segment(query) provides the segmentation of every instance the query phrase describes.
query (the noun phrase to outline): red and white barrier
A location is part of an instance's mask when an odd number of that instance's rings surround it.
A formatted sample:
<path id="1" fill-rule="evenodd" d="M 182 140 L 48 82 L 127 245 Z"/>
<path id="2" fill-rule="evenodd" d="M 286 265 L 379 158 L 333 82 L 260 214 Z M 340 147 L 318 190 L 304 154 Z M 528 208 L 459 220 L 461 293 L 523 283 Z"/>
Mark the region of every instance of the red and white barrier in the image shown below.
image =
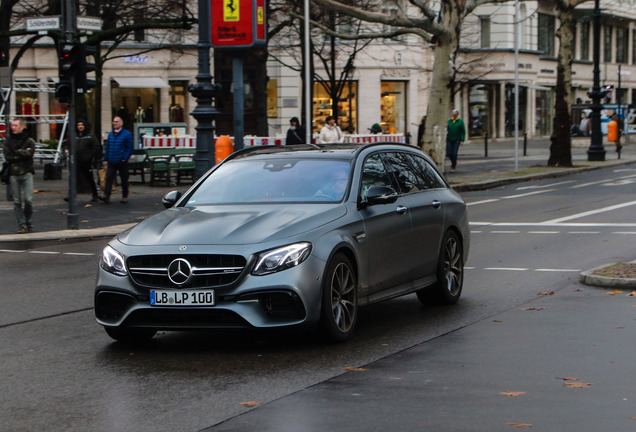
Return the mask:
<path id="1" fill-rule="evenodd" d="M 385 142 L 402 143 L 406 143 L 406 137 L 402 134 L 372 134 L 368 135 L 356 134 L 352 134 L 348 135 L 345 135 L 344 143 L 370 143 Z"/>
<path id="2" fill-rule="evenodd" d="M 144 136 L 143 141 L 143 148 L 196 148 L 196 138 L 189 136 L 183 136 L 149 137 Z"/>
<path id="3" fill-rule="evenodd" d="M 285 137 L 244 137 L 244 147 L 252 146 L 271 145 L 275 145 L 279 146 L 281 145 L 285 145 Z"/>

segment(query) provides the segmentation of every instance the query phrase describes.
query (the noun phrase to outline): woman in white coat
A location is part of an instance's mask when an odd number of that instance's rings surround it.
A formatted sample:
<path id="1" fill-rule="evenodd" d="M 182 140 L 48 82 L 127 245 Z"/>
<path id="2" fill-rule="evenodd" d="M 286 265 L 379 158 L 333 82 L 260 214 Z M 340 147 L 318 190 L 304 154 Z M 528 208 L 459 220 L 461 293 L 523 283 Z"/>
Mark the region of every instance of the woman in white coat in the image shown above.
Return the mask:
<path id="1" fill-rule="evenodd" d="M 325 126 L 321 130 L 318 139 L 318 143 L 322 144 L 333 143 L 340 143 L 344 142 L 344 134 L 340 128 L 337 124 L 334 116 L 328 116 L 325 121 Z"/>

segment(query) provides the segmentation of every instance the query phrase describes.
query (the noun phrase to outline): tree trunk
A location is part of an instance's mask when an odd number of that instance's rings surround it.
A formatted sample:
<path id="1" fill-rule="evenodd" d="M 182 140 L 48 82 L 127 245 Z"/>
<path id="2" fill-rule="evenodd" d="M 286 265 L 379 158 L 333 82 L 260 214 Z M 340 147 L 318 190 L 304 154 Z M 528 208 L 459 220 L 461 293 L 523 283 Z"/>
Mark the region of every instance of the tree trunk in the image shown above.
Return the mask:
<path id="1" fill-rule="evenodd" d="M 573 49 L 574 30 L 573 7 L 568 7 L 560 11 L 560 26 L 557 33 L 560 43 L 558 56 L 555 109 L 555 116 L 553 122 L 553 132 L 551 138 L 550 155 L 547 166 L 555 166 L 572 167 L 571 142 L 570 134 L 572 93 L 571 89 L 572 75 Z"/>
<path id="2" fill-rule="evenodd" d="M 443 12 L 443 22 L 448 31 L 443 34 L 437 36 L 434 57 L 434 63 L 431 82 L 430 93 L 427 110 L 427 120 L 425 133 L 421 147 L 423 151 L 430 155 L 437 165 L 443 169 L 446 155 L 446 137 L 447 123 L 450 116 L 451 94 L 451 86 L 455 53 L 459 39 L 459 32 L 460 18 L 463 11 L 463 1 L 449 1 Z"/>

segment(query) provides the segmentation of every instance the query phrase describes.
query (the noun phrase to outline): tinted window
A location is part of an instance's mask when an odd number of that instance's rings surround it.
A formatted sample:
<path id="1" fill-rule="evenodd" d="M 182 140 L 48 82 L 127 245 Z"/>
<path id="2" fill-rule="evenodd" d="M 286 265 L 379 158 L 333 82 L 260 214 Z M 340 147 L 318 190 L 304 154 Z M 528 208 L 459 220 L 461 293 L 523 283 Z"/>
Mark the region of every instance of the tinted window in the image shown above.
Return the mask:
<path id="1" fill-rule="evenodd" d="M 237 160 L 224 164 L 211 174 L 199 188 L 190 196 L 186 205 L 262 203 L 299 202 L 337 202 L 343 199 L 349 182 L 350 162 L 340 160 L 274 158 L 266 160 L 249 159 Z"/>
<path id="2" fill-rule="evenodd" d="M 391 181 L 391 179 L 385 167 L 379 154 L 376 153 L 365 160 L 363 168 L 361 183 L 361 196 L 363 200 L 366 200 L 368 189 L 373 186 L 377 186 L 394 187 Z"/>
<path id="3" fill-rule="evenodd" d="M 398 187 L 398 193 L 403 194 L 415 192 L 422 190 L 420 184 L 421 182 L 414 172 L 408 156 L 406 153 L 398 152 L 389 152 L 383 154 L 388 165 L 389 170 L 395 181 Z"/>
<path id="4" fill-rule="evenodd" d="M 426 159 L 420 156 L 412 154 L 409 154 L 411 160 L 415 168 L 415 172 L 419 180 L 420 188 L 427 189 L 444 188 L 446 185 L 437 172 Z"/>

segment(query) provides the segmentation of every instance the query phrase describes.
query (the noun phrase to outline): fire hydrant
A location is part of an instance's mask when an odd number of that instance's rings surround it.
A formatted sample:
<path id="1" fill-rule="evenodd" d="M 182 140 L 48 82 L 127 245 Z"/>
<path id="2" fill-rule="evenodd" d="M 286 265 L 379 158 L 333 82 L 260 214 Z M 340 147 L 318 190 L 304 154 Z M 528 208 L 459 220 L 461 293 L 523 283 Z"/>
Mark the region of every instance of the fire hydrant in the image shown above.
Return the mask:
<path id="1" fill-rule="evenodd" d="M 217 164 L 221 162 L 226 158 L 233 153 L 234 147 L 232 139 L 228 135 L 224 135 L 218 137 L 215 143 L 215 163 Z"/>

